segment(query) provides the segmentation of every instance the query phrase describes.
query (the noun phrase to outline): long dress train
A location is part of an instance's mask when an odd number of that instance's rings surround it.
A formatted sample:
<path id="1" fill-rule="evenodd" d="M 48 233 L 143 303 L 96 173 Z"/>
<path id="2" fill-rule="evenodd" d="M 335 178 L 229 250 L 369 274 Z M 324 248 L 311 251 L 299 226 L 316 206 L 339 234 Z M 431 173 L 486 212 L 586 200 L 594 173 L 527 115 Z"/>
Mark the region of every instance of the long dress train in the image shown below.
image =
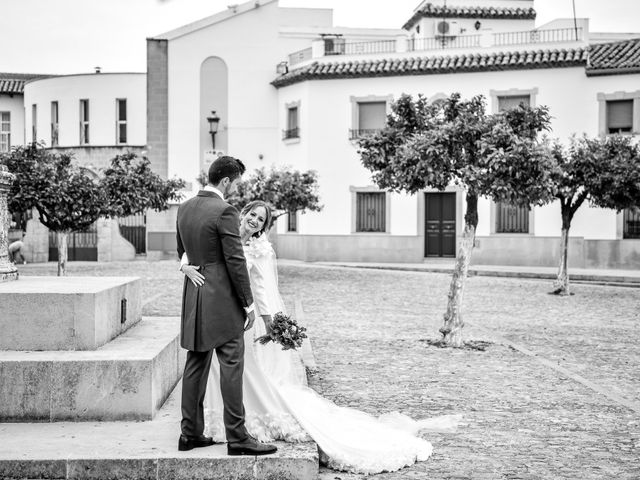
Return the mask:
<path id="1" fill-rule="evenodd" d="M 285 309 L 278 290 L 275 254 L 267 239 L 263 236 L 251 241 L 245 250 L 257 312 L 254 328 L 245 333 L 245 366 L 243 382 L 247 430 L 260 441 L 283 440 L 293 442 L 314 440 L 320 448 L 321 460 L 330 467 L 339 470 L 368 474 L 397 470 L 418 461 L 426 460 L 432 454 L 432 444 L 416 435 L 420 430 L 452 431 L 461 417 L 453 415 L 416 421 L 395 411 L 377 418 L 352 408 L 341 407 L 322 397 L 306 385 L 305 370 L 298 352 L 293 350 L 283 351 L 280 346 L 270 343 L 265 345 L 255 344 L 254 339 L 266 332 L 259 313 L 272 314 Z M 225 441 L 222 419 L 222 402 L 219 384 L 219 368 L 214 356 L 209 376 L 205 403 L 206 433 L 213 436 L 215 441 Z"/>

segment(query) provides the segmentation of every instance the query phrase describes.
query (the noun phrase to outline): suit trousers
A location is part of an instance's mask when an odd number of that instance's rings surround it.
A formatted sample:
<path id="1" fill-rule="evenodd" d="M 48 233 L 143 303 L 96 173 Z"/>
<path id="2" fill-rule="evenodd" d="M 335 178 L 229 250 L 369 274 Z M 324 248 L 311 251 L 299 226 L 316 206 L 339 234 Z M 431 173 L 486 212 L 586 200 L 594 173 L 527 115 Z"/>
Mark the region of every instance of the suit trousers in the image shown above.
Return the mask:
<path id="1" fill-rule="evenodd" d="M 215 348 L 216 353 L 220 366 L 220 385 L 224 408 L 223 418 L 228 442 L 241 442 L 249 436 L 245 426 L 245 413 L 243 401 L 244 339 L 244 333 L 239 336 Z M 213 350 L 202 352 L 188 351 L 183 378 L 182 395 L 182 415 L 181 430 L 184 435 L 192 437 L 202 435 L 204 431 L 204 401 Z"/>

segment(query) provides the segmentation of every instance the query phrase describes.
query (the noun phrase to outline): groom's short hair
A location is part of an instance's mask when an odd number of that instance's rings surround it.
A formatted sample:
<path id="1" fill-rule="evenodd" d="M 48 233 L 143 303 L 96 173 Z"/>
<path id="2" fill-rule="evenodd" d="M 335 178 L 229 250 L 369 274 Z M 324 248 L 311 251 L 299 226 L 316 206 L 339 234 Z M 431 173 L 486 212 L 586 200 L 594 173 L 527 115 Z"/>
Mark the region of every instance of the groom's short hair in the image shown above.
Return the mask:
<path id="1" fill-rule="evenodd" d="M 223 178 L 227 177 L 232 181 L 244 174 L 246 169 L 244 164 L 240 160 L 230 156 L 221 156 L 214 161 L 209 168 L 208 177 L 209 182 L 213 185 L 217 185 Z"/>

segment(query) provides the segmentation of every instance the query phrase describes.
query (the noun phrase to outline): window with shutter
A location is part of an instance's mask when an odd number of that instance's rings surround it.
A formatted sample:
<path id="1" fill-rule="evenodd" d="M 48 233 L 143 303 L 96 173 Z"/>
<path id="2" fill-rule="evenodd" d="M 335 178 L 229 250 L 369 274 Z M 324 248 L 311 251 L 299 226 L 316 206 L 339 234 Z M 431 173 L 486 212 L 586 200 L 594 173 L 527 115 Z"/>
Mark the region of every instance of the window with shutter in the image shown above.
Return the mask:
<path id="1" fill-rule="evenodd" d="M 640 209 L 625 209 L 623 215 L 623 239 L 640 239 Z"/>
<path id="2" fill-rule="evenodd" d="M 127 99 L 116 99 L 116 138 L 118 144 L 127 144 Z"/>
<path id="3" fill-rule="evenodd" d="M 10 112 L 0 112 L 0 152 L 9 152 L 11 147 L 11 117 Z"/>
<path id="4" fill-rule="evenodd" d="M 51 104 L 51 146 L 53 147 L 58 146 L 59 142 L 59 116 L 58 101 L 52 101 Z"/>
<path id="5" fill-rule="evenodd" d="M 356 192 L 356 232 L 386 232 L 386 196 L 384 192 Z"/>
<path id="6" fill-rule="evenodd" d="M 530 208 L 526 206 L 513 205 L 503 202 L 496 202 L 496 233 L 529 233 L 529 216 Z M 510 96 L 498 96 L 498 111 L 503 111 L 515 108 L 522 104 L 529 107 L 531 102 L 530 95 L 512 95 Z"/>
<path id="7" fill-rule="evenodd" d="M 610 134 L 631 132 L 633 127 L 633 100 L 624 100 L 606 101 L 606 110 L 607 132 Z"/>
<path id="8" fill-rule="evenodd" d="M 529 233 L 529 208 L 510 204 L 502 202 L 496 202 L 496 233 Z"/>
<path id="9" fill-rule="evenodd" d="M 502 111 L 518 107 L 522 103 L 527 106 L 530 106 L 530 95 L 517 95 L 515 96 L 498 96 L 498 110 Z"/>

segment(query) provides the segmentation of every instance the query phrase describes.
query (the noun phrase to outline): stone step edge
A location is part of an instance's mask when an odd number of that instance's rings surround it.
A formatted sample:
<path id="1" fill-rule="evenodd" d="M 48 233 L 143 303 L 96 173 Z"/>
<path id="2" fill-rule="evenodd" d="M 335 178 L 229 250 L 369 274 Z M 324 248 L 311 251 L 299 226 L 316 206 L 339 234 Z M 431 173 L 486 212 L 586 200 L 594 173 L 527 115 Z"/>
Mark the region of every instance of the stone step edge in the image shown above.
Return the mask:
<path id="1" fill-rule="evenodd" d="M 281 456 L 194 456 L 192 452 L 185 452 L 185 456 L 173 455 L 109 458 L 26 459 L 0 459 L 0 478 L 15 480 L 28 478 L 37 479 L 94 480 L 103 478 L 123 480 L 185 480 L 189 479 L 212 480 L 244 479 L 269 480 L 276 478 L 280 480 L 314 480 L 318 477 L 319 459 L 315 443 L 296 444 L 295 455 Z"/>

